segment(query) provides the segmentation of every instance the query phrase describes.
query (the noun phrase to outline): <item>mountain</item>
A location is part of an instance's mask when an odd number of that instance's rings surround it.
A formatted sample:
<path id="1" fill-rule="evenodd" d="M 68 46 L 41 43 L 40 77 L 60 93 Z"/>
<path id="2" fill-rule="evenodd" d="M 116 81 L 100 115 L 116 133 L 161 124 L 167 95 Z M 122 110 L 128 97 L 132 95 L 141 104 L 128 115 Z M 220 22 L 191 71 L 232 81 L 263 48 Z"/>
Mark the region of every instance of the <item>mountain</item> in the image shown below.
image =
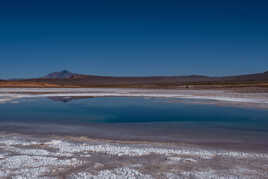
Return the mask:
<path id="1" fill-rule="evenodd" d="M 66 70 L 62 70 L 64 71 L 50 73 L 44 77 L 42 78 L 47 79 L 70 79 L 76 76 L 77 75 L 73 73 Z"/>
<path id="2" fill-rule="evenodd" d="M 259 82 L 263 81 L 268 82 L 268 71 L 262 73 L 248 74 L 243 75 L 231 76 L 223 77 L 219 77 L 219 80 L 226 81 L 245 81 L 250 82 L 254 81 Z"/>
<path id="3" fill-rule="evenodd" d="M 103 76 L 99 76 L 79 74 L 73 73 L 64 69 L 63 71 L 51 73 L 46 76 L 42 78 L 34 79 L 38 81 L 48 80 L 53 81 L 57 80 L 57 82 L 88 85 L 109 85 L 124 84 L 133 85 L 133 84 L 137 85 L 142 84 L 142 85 L 147 84 L 163 84 L 180 85 L 186 83 L 210 83 L 217 82 L 217 83 L 221 82 L 225 83 L 226 82 L 253 82 L 268 81 L 268 71 L 263 73 L 249 74 L 233 76 L 213 77 L 197 75 L 181 76 L 161 76 L 129 77 L 125 77 Z"/>
<path id="4" fill-rule="evenodd" d="M 151 76 L 129 77 L 121 77 L 107 76 L 103 76 L 89 75 L 72 73 L 72 72 L 65 70 L 63 70 L 63 71 L 51 73 L 42 78 L 33 79 L 36 81 L 42 81 L 47 80 L 51 82 L 52 81 L 63 82 L 67 83 L 71 82 L 74 84 L 79 84 L 81 83 L 87 85 L 95 85 L 93 84 L 102 85 L 124 84 L 143 84 L 162 83 L 174 83 L 174 82 L 178 83 L 187 81 L 190 82 L 206 81 L 210 78 L 206 76 L 197 75 L 183 76 Z"/>
<path id="5" fill-rule="evenodd" d="M 91 87 L 124 88 L 194 88 L 194 87 L 210 89 L 212 88 L 237 87 L 263 87 L 268 88 L 268 72 L 242 75 L 233 76 L 213 77 L 197 75 L 181 76 L 158 76 L 136 77 L 125 77 L 103 76 L 89 75 L 73 73 L 64 69 L 63 71 L 51 73 L 42 78 L 28 79 L 18 80 L 14 81 L 10 80 L 6 82 L 2 82 L 2 86 L 13 87 L 19 86 L 26 87 Z"/>

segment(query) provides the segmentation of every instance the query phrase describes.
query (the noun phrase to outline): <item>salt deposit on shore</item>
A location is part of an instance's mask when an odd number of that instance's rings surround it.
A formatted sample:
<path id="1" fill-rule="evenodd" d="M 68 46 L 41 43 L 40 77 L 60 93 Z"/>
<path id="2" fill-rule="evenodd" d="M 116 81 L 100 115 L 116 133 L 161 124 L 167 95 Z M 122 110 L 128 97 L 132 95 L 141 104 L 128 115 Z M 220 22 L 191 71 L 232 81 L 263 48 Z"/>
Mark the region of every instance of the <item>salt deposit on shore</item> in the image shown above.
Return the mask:
<path id="1" fill-rule="evenodd" d="M 189 99 L 214 100 L 218 101 L 231 102 L 241 103 L 268 104 L 268 93 L 260 93 L 262 94 L 254 93 L 238 93 L 229 91 L 215 90 L 166 90 L 156 89 L 152 90 L 146 89 L 122 89 L 90 88 L 0 88 L 0 103 L 2 103 L 13 100 L 23 98 L 51 97 L 86 97 L 90 96 L 97 97 L 113 96 L 118 97 L 122 96 L 133 97 L 157 97 L 166 98 Z"/>
<path id="2" fill-rule="evenodd" d="M 263 178 L 268 177 L 268 153 L 252 153 L 233 151 L 206 149 L 202 149 L 197 147 L 183 146 L 172 144 L 150 143 L 118 143 L 114 141 L 93 140 L 84 138 L 74 137 L 70 138 L 54 137 L 47 137 L 43 138 L 30 136 L 8 135 L 2 134 L 0 138 L 0 178 L 62 178 L 92 178 L 96 179 L 103 178 L 134 178 L 189 178 L 193 177 L 200 178 L 223 178 L 227 177 L 232 178 Z"/>
<path id="3" fill-rule="evenodd" d="M 113 170 L 104 170 L 100 171 L 97 175 L 92 175 L 91 173 L 87 172 L 83 172 L 77 173 L 67 177 L 67 178 L 72 179 L 84 179 L 88 178 L 95 179 L 152 179 L 152 176 L 148 175 L 145 175 L 136 170 L 128 168 L 117 168 Z"/>

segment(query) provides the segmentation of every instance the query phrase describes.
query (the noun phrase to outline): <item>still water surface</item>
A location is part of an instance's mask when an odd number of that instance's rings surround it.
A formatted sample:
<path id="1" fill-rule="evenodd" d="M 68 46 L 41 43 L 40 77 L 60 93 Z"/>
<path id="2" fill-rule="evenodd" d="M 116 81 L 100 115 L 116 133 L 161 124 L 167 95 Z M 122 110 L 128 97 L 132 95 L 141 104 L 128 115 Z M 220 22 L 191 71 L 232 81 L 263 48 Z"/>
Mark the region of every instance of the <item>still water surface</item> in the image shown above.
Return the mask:
<path id="1" fill-rule="evenodd" d="M 14 103 L 0 104 L 0 126 L 1 132 L 21 132 L 29 134 L 41 134 L 80 135 L 85 135 L 90 137 L 134 140 L 145 140 L 168 141 L 201 143 L 205 144 L 209 143 L 218 144 L 230 144 L 250 147 L 257 146 L 264 148 L 268 145 L 268 110 L 229 107 L 201 104 L 191 104 L 187 103 L 171 102 L 167 99 L 155 98 L 119 97 L 102 97 L 98 98 L 93 98 L 73 100 L 51 99 L 44 98 L 36 99 L 22 99 Z"/>

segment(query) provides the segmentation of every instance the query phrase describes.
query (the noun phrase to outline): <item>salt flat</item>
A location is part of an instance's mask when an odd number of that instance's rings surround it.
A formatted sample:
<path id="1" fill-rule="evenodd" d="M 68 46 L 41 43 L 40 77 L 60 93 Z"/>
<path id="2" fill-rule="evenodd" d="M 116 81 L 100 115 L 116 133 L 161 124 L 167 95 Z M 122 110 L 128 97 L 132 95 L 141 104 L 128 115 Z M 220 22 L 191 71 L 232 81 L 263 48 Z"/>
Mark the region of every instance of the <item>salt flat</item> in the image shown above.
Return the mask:
<path id="1" fill-rule="evenodd" d="M 205 149 L 190 146 L 186 146 L 164 143 L 146 143 L 121 142 L 102 140 L 98 140 L 82 137 L 45 137 L 27 136 L 15 134 L 0 134 L 0 177 L 3 178 L 68 178 L 131 178 L 190 178 L 194 177 L 199 178 L 264 178 L 268 177 L 268 153 L 259 153 Z"/>
<path id="2" fill-rule="evenodd" d="M 118 97 L 122 96 L 129 97 L 157 97 L 164 98 L 187 99 L 212 100 L 220 102 L 225 102 L 243 104 L 252 104 L 263 105 L 268 106 L 268 93 L 241 93 L 225 90 L 181 90 L 153 89 L 132 89 L 100 88 L 0 88 L 0 103 L 2 103 L 18 99 L 24 98 L 57 97 L 104 97 L 111 96 Z"/>

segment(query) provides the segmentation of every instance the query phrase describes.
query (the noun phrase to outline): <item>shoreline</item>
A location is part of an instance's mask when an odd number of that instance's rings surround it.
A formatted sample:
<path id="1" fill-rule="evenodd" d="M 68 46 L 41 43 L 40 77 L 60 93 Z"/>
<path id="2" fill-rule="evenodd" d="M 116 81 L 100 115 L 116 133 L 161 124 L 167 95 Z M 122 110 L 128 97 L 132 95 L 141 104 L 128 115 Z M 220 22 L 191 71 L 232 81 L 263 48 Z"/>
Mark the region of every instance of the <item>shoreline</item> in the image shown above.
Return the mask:
<path id="1" fill-rule="evenodd" d="M 181 144 L 195 146 L 201 148 L 217 150 L 218 149 L 248 152 L 264 152 L 268 151 L 268 143 L 259 138 L 260 132 L 256 133 L 253 131 L 238 131 L 230 129 L 219 128 L 215 127 L 212 129 L 208 127 L 196 125 L 172 122 L 126 123 L 119 123 L 113 124 L 109 123 L 105 124 L 101 123 L 79 124 L 72 124 L 32 122 L 28 123 L 8 122 L 2 122 L 0 129 L 3 133 L 9 134 L 16 133 L 23 135 L 38 136 L 42 138 L 48 136 L 56 136 L 64 138 L 67 136 L 76 138 L 83 137 L 101 141 L 109 141 L 141 143 L 164 143 Z M 164 136 L 161 134 L 167 129 L 170 131 Z M 151 127 L 152 129 L 148 133 L 143 131 Z M 267 138 L 267 132 L 263 132 L 263 138 Z M 106 134 L 104 131 L 110 131 Z M 246 137 L 240 137 L 238 136 L 248 136 Z M 217 136 L 215 139 L 214 135 Z"/>
<path id="2" fill-rule="evenodd" d="M 0 88 L 0 103 L 11 102 L 16 100 L 25 98 L 60 97 L 67 97 L 72 98 L 85 97 L 140 97 L 159 98 L 176 99 L 181 100 L 185 99 L 196 100 L 200 100 L 200 104 L 206 103 L 205 100 L 210 100 L 210 104 L 222 104 L 226 105 L 230 104 L 232 105 L 254 107 L 268 109 L 268 93 L 246 93 L 236 92 L 229 90 L 180 90 L 168 89 L 170 90 L 156 89 L 152 90 L 146 89 L 129 89 L 107 88 Z"/>

